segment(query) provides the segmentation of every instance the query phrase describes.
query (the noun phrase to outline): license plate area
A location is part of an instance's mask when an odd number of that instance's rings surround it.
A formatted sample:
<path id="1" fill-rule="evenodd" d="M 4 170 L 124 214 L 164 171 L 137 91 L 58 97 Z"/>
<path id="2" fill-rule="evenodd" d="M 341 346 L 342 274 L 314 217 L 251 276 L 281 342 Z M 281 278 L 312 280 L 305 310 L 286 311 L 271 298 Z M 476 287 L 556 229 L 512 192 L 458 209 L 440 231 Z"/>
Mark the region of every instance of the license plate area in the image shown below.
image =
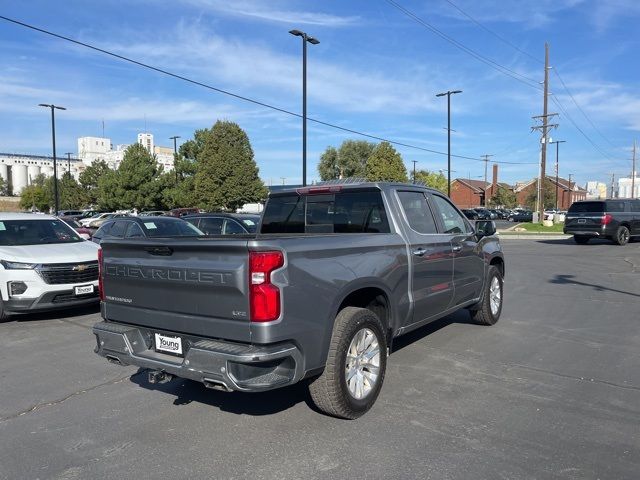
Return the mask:
<path id="1" fill-rule="evenodd" d="M 577 223 L 581 224 L 585 224 L 586 223 L 586 219 L 582 218 L 580 220 L 579 218 Z"/>
<path id="2" fill-rule="evenodd" d="M 172 354 L 178 356 L 183 356 L 183 351 L 182 338 L 178 336 L 164 335 L 165 334 L 155 333 L 154 336 L 155 341 L 154 346 L 156 352 Z"/>
<path id="3" fill-rule="evenodd" d="M 78 286 L 74 287 L 74 295 L 78 296 L 81 295 L 85 295 L 94 293 L 94 285 L 81 285 L 83 286 Z"/>

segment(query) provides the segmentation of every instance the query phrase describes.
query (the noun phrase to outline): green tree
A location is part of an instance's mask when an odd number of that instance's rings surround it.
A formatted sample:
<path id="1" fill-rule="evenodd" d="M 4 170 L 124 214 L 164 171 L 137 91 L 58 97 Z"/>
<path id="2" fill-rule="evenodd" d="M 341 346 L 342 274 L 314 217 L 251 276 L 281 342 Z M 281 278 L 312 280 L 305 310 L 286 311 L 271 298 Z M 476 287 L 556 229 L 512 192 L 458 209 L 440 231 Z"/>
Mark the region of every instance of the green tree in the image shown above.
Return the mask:
<path id="1" fill-rule="evenodd" d="M 8 195 L 8 184 L 1 176 L 0 178 L 0 195 L 4 196 Z"/>
<path id="2" fill-rule="evenodd" d="M 20 207 L 28 211 L 35 207 L 39 211 L 48 213 L 50 208 L 49 197 L 43 185 L 41 184 L 32 183 L 32 184 L 22 189 L 20 196 Z"/>
<path id="3" fill-rule="evenodd" d="M 555 184 L 547 178 L 545 178 L 542 185 L 543 195 L 542 194 L 543 202 L 543 209 L 553 208 L 555 205 Z M 527 197 L 525 202 L 527 206 L 534 210 L 537 208 L 538 189 L 538 179 L 534 183 L 535 186 Z"/>
<path id="4" fill-rule="evenodd" d="M 204 146 L 205 140 L 210 133 L 212 129 L 199 129 L 194 132 L 194 138 L 184 142 L 179 148 L 179 155 L 184 158 L 192 160 L 197 159 Z"/>
<path id="5" fill-rule="evenodd" d="M 389 142 L 382 142 L 376 146 L 371 155 L 368 159 L 366 165 L 366 177 L 368 181 L 381 181 L 404 182 L 408 182 L 407 172 L 402 157 Z"/>
<path id="6" fill-rule="evenodd" d="M 139 210 L 151 209 L 155 208 L 161 204 L 161 186 L 158 180 L 162 170 L 157 164 L 155 156 L 150 154 L 142 145 L 137 143 L 129 146 L 126 150 L 122 161 L 116 172 L 107 171 L 103 173 L 98 182 L 98 202 L 102 208 L 113 209 L 131 209 L 135 208 Z"/>
<path id="7" fill-rule="evenodd" d="M 421 170 L 416 171 L 415 178 L 415 183 L 421 183 L 428 187 L 438 190 L 446 194 L 447 192 L 447 177 L 440 173 L 431 172 L 422 168 Z"/>
<path id="8" fill-rule="evenodd" d="M 97 205 L 99 193 L 98 188 L 100 178 L 107 172 L 110 170 L 107 164 L 104 160 L 99 160 L 94 162 L 90 165 L 80 174 L 79 179 L 80 184 L 84 190 L 87 198 L 87 202 L 91 205 Z"/>
<path id="9" fill-rule="evenodd" d="M 268 191 L 259 177 L 259 170 L 254 159 L 254 154 L 247 135 L 236 123 L 227 121 L 217 121 L 209 132 L 205 133 L 202 148 L 197 155 L 197 172 L 195 176 L 195 197 L 199 207 L 208 210 L 225 209 L 234 210 L 246 203 L 257 202 L 265 199 Z"/>
<path id="10" fill-rule="evenodd" d="M 514 191 L 508 189 L 503 186 L 499 185 L 497 191 L 489 201 L 490 205 L 496 207 L 514 208 L 517 204 L 517 197 Z"/>
<path id="11" fill-rule="evenodd" d="M 367 162 L 377 145 L 371 142 L 356 140 L 345 140 L 337 151 L 334 147 L 328 147 L 321 156 L 318 171 L 322 180 L 328 180 L 340 178 L 357 177 L 366 177 Z"/>
<path id="12" fill-rule="evenodd" d="M 60 209 L 80 209 L 87 205 L 87 195 L 85 191 L 77 181 L 76 181 L 70 174 L 66 173 L 58 181 L 58 203 Z M 49 176 L 44 183 L 44 189 L 51 206 L 55 205 L 54 186 L 54 178 Z"/>

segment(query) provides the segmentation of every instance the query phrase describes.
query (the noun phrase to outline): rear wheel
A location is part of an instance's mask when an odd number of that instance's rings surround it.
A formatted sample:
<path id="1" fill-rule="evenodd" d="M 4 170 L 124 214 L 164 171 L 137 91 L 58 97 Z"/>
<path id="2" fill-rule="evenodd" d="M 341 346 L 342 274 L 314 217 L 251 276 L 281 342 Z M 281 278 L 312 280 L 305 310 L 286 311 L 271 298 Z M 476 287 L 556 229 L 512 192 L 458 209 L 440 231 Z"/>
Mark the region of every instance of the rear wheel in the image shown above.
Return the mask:
<path id="1" fill-rule="evenodd" d="M 617 244 L 622 246 L 626 245 L 629 241 L 630 237 L 630 233 L 628 228 L 625 226 L 620 226 L 617 230 L 615 236 L 613 237 L 613 241 Z"/>
<path id="2" fill-rule="evenodd" d="M 485 288 L 482 299 L 475 307 L 470 310 L 473 320 L 478 324 L 490 326 L 495 324 L 498 320 L 501 314 L 503 298 L 503 280 L 499 270 L 493 265 L 489 267 Z"/>
<path id="3" fill-rule="evenodd" d="M 360 417 L 373 406 L 381 389 L 385 374 L 387 355 L 387 346 L 383 327 L 378 317 L 368 309 L 352 307 L 345 307 L 336 318 L 329 349 L 327 361 L 324 372 L 309 384 L 309 390 L 314 404 L 326 414 L 341 418 L 352 419 Z"/>
<path id="4" fill-rule="evenodd" d="M 1 323 L 8 320 L 9 316 L 4 308 L 4 304 L 1 298 L 0 299 L 0 323 Z"/>
<path id="5" fill-rule="evenodd" d="M 591 239 L 587 236 L 581 235 L 574 235 L 574 241 L 578 244 L 584 244 L 588 243 L 589 239 Z"/>

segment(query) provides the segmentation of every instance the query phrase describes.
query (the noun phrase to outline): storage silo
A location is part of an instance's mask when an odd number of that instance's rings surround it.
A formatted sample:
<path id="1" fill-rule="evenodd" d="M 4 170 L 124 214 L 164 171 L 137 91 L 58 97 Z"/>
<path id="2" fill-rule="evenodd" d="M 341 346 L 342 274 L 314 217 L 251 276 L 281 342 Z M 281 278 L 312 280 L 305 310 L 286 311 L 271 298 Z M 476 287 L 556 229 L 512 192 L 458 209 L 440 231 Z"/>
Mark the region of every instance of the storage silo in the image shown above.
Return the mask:
<path id="1" fill-rule="evenodd" d="M 36 178 L 37 177 L 41 174 L 41 167 L 37 165 L 29 165 L 28 168 L 28 174 L 29 184 L 32 184 Z"/>
<path id="2" fill-rule="evenodd" d="M 27 165 L 15 165 L 15 163 L 12 167 L 12 179 L 13 191 L 14 195 L 19 193 L 27 186 L 28 178 L 28 169 Z"/>

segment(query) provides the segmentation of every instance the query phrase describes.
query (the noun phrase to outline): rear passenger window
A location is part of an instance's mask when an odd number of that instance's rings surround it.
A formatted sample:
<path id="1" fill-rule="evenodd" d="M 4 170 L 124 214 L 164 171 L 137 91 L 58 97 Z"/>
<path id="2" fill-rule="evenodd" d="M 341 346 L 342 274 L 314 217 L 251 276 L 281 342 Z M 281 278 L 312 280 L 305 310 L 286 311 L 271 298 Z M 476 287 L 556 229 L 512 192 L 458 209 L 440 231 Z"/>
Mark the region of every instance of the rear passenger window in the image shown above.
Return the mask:
<path id="1" fill-rule="evenodd" d="M 422 192 L 400 191 L 398 195 L 408 223 L 411 228 L 415 231 L 422 234 L 433 234 L 437 233 L 435 221 L 431 211 L 427 203 L 426 198 Z"/>
<path id="2" fill-rule="evenodd" d="M 110 236 L 119 237 L 121 238 L 124 237 L 125 230 L 129 222 L 121 221 L 117 221 L 115 222 L 114 222 L 112 227 L 109 233 Z"/>
<path id="3" fill-rule="evenodd" d="M 235 221 L 230 219 L 227 219 L 225 223 L 224 232 L 225 235 L 244 234 L 246 233 L 244 229 Z"/>
<path id="4" fill-rule="evenodd" d="M 607 212 L 624 212 L 625 210 L 625 202 L 623 201 L 608 201 L 607 203 L 606 201 L 606 206 Z"/>
<path id="5" fill-rule="evenodd" d="M 213 218 L 201 218 L 198 228 L 207 235 L 222 235 L 222 228 L 224 219 L 220 217 L 215 217 Z"/>
<path id="6" fill-rule="evenodd" d="M 640 212 L 640 201 L 634 201 L 630 202 L 630 208 L 632 212 Z"/>

